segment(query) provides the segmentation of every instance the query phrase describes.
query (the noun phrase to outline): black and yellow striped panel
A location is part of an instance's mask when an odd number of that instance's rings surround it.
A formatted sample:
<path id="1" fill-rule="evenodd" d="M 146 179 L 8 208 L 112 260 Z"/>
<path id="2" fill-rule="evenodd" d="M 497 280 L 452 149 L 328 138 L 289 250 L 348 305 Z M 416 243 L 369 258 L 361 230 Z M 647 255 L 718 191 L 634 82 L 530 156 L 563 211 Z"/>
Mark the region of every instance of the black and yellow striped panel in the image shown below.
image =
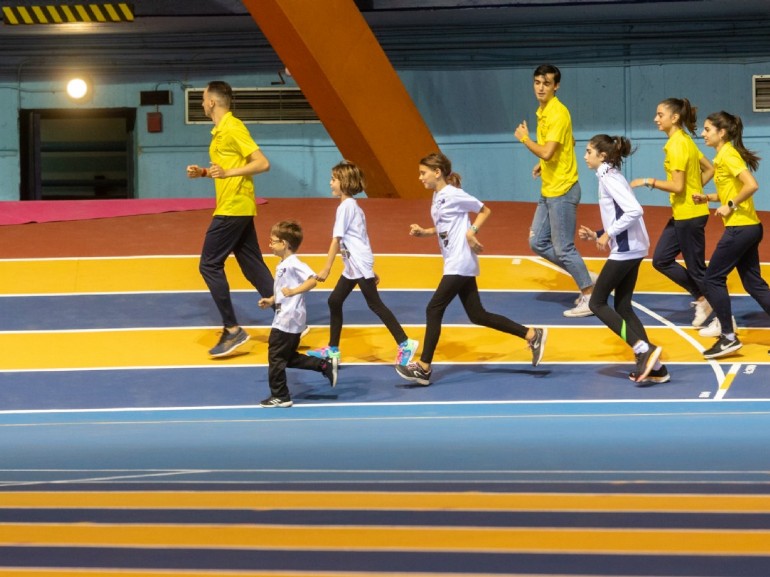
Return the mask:
<path id="1" fill-rule="evenodd" d="M 60 5 L 3 7 L 4 23 L 10 25 L 57 24 L 92 22 L 96 23 L 119 22 L 130 22 L 134 20 L 134 14 L 133 5 L 121 2 L 115 3 Z"/>

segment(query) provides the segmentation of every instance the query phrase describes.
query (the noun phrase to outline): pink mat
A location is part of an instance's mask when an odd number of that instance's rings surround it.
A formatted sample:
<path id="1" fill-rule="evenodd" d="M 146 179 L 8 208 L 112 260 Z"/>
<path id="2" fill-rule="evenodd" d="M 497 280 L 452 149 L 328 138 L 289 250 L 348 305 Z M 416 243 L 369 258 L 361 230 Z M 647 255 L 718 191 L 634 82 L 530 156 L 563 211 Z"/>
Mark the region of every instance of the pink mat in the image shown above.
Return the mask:
<path id="1" fill-rule="evenodd" d="M 33 201 L 0 201 L 0 225 L 4 225 L 94 219 L 157 213 L 207 209 L 213 210 L 215 205 L 214 198 L 178 199 L 129 199 L 83 200 Z M 256 198 L 257 204 L 266 204 L 266 199 Z"/>

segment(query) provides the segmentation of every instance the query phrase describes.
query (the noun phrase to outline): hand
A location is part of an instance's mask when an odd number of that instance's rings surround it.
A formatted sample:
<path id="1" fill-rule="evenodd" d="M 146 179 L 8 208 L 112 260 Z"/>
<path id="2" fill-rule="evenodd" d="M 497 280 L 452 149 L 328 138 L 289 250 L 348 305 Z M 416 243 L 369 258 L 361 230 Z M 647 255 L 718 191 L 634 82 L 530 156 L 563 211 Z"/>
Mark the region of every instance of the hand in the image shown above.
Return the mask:
<path id="1" fill-rule="evenodd" d="M 271 297 L 267 298 L 261 298 L 258 302 L 258 306 L 263 309 L 266 308 L 272 307 L 274 303 L 275 299 L 274 297 Z"/>
<path id="2" fill-rule="evenodd" d="M 186 167 L 187 178 L 199 178 L 203 176 L 203 170 L 200 166 L 196 165 L 190 165 Z"/>
<path id="3" fill-rule="evenodd" d="M 483 246 L 478 240 L 475 233 L 472 229 L 468 229 L 466 233 L 466 238 L 470 248 L 476 254 L 480 254 L 483 250 Z"/>
<path id="4" fill-rule="evenodd" d="M 212 178 L 226 178 L 225 170 L 219 165 L 212 162 L 208 170 L 208 175 Z"/>
<path id="5" fill-rule="evenodd" d="M 420 237 L 424 235 L 424 229 L 420 226 L 416 224 L 411 224 L 410 227 L 410 233 L 409 231 L 410 236 Z"/>
<path id="6" fill-rule="evenodd" d="M 542 168 L 540 164 L 540 162 L 533 167 L 532 174 L 533 179 L 537 179 L 541 174 Z"/>
<path id="7" fill-rule="evenodd" d="M 525 139 L 529 139 L 529 135 L 528 128 L 526 121 L 522 121 L 517 127 L 513 135 L 520 141 Z"/>
<path id="8" fill-rule="evenodd" d="M 733 211 L 729 206 L 725 205 L 722 205 L 716 209 L 714 214 L 717 216 L 726 217 L 730 215 Z"/>
<path id="9" fill-rule="evenodd" d="M 629 184 L 631 188 L 635 188 L 643 186 L 645 186 L 645 181 L 648 179 L 642 178 L 636 178 L 638 179 L 633 179 Z"/>
<path id="10" fill-rule="evenodd" d="M 691 197 L 693 201 L 694 204 L 698 204 L 707 203 L 708 201 L 708 196 L 704 194 L 692 194 Z"/>
<path id="11" fill-rule="evenodd" d="M 586 241 L 591 240 L 596 241 L 597 237 L 595 232 L 589 228 L 581 224 L 578 233 L 579 239 Z"/>
<path id="12" fill-rule="evenodd" d="M 602 236 L 596 239 L 596 248 L 602 251 L 607 251 L 611 248 L 609 247 L 610 239 L 609 235 L 605 232 Z"/>
<path id="13" fill-rule="evenodd" d="M 288 287 L 283 287 L 281 290 L 283 296 L 288 297 L 295 295 L 294 290 Z"/>
<path id="14" fill-rule="evenodd" d="M 316 280 L 320 281 L 318 282 L 323 282 L 327 279 L 329 274 L 330 274 L 330 269 L 326 268 L 316 275 Z"/>

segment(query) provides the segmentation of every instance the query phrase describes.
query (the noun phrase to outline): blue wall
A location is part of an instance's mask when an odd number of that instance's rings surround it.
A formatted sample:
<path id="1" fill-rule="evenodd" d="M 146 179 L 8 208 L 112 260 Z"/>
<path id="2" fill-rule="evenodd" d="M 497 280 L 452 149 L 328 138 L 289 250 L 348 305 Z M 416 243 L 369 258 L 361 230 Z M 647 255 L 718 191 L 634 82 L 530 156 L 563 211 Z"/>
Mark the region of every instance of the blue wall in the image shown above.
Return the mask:
<path id="1" fill-rule="evenodd" d="M 752 112 L 752 74 L 770 74 L 770 59 L 762 62 L 670 63 L 653 65 L 563 66 L 559 97 L 571 110 L 578 152 L 584 202 L 595 202 L 596 178 L 582 165 L 582 152 L 588 139 L 596 133 L 625 134 L 638 148 L 625 167 L 627 176 L 664 178 L 662 147 L 666 138 L 652 122 L 657 103 L 668 96 L 687 97 L 698 107 L 701 119 L 720 108 L 742 116 L 746 128 L 744 143 L 770 162 L 770 114 Z M 536 102 L 532 90 L 532 67 L 487 70 L 401 70 L 400 76 L 444 152 L 454 160 L 455 169 L 463 175 L 465 188 L 485 200 L 536 201 L 540 184 L 529 176 L 536 159 L 513 138 L 513 130 L 520 120 L 526 120 L 534 134 Z M 92 78 L 97 86 L 94 98 L 86 105 L 93 108 L 137 107 L 137 196 L 141 198 L 162 197 L 206 197 L 213 193 L 210 181 L 190 181 L 184 176 L 187 163 L 206 164 L 211 125 L 184 125 L 184 90 L 181 82 L 148 78 L 147 82 L 120 83 L 107 79 Z M 271 161 L 272 171 L 256 178 L 258 194 L 265 197 L 307 197 L 328 195 L 329 169 L 341 156 L 321 124 L 278 125 L 250 125 L 251 132 Z M 0 83 L 0 200 L 18 200 L 19 191 L 19 142 L 17 108 L 63 108 L 83 106 L 68 102 L 55 83 L 24 83 L 20 92 L 15 84 Z M 155 106 L 139 107 L 140 90 L 171 89 L 174 104 L 158 108 L 163 114 L 163 133 L 147 133 L 145 117 Z M 228 75 L 224 78 L 237 87 L 270 86 L 275 74 Z M 758 208 L 770 211 L 770 198 L 763 193 L 770 169 L 764 162 L 757 173 L 761 188 L 756 198 Z M 667 195 L 658 191 L 638 190 L 643 205 L 667 205 Z M 202 88 L 210 78 L 184 78 L 185 84 Z M 698 141 L 704 153 L 713 158 L 713 151 Z M 419 186 L 415 165 L 415 186 Z"/>

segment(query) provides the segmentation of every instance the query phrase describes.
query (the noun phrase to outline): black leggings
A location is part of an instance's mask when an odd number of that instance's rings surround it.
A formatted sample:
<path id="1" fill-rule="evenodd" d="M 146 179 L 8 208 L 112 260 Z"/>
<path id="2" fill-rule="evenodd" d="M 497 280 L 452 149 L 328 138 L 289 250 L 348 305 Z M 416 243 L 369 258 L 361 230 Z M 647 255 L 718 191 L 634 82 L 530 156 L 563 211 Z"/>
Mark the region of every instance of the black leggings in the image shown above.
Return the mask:
<path id="1" fill-rule="evenodd" d="M 476 278 L 472 276 L 444 275 L 441 280 L 439 285 L 426 308 L 426 327 L 425 340 L 420 360 L 426 364 L 430 364 L 440 337 L 444 312 L 454 298 L 459 295 L 462 304 L 471 322 L 478 325 L 484 326 L 525 339 L 529 328 L 512 321 L 504 316 L 486 311 L 481 303 Z"/>
<path id="2" fill-rule="evenodd" d="M 643 325 L 633 309 L 632 299 L 642 258 L 630 260 L 607 260 L 594 286 L 589 303 L 590 310 L 609 328 L 618 335 L 632 348 L 637 341 L 649 341 Z M 615 290 L 614 303 L 614 309 L 607 304 L 610 293 Z"/>
<path id="3" fill-rule="evenodd" d="M 339 346 L 343 322 L 343 304 L 355 286 L 359 286 L 368 306 L 380 319 L 390 332 L 397 344 L 404 342 L 408 337 L 395 316 L 382 301 L 376 286 L 375 278 L 367 278 L 349 279 L 341 275 L 328 300 L 330 312 L 330 335 L 329 346 Z"/>

